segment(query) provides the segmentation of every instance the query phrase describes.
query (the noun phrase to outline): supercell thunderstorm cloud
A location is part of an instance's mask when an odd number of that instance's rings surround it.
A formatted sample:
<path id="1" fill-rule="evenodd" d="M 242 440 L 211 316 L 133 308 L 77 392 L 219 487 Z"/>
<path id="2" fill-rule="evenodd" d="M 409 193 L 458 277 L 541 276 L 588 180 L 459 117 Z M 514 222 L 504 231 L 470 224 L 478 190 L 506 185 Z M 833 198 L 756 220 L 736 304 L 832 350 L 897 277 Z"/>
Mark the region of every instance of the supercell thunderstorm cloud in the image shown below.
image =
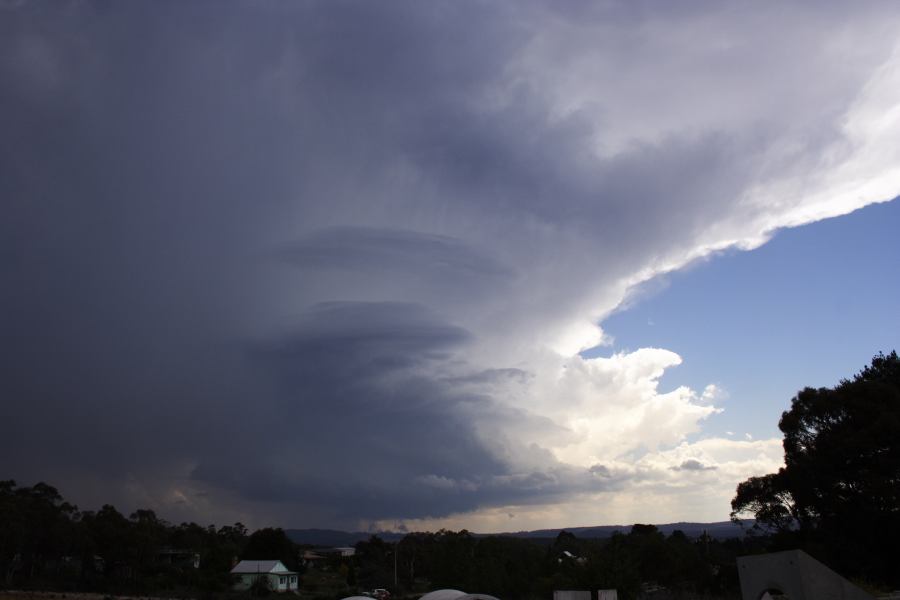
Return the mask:
<path id="1" fill-rule="evenodd" d="M 781 440 L 740 441 L 697 434 L 719 407 L 716 387 L 663 389 L 658 379 L 682 357 L 665 348 L 613 351 L 601 323 L 640 284 L 725 248 L 758 248 L 779 228 L 797 226 L 892 199 L 900 190 L 900 11 L 886 3 L 821 4 L 811 13 L 798 4 L 644 3 L 416 2 L 119 3 L 0 1 L 0 296 L 3 475 L 28 483 L 45 479 L 86 509 L 109 501 L 127 509 L 147 505 L 171 520 L 346 527 L 466 525 L 477 530 L 533 526 L 676 519 L 723 520 L 737 481 L 778 468 Z M 600 345 L 599 358 L 580 354 Z"/>

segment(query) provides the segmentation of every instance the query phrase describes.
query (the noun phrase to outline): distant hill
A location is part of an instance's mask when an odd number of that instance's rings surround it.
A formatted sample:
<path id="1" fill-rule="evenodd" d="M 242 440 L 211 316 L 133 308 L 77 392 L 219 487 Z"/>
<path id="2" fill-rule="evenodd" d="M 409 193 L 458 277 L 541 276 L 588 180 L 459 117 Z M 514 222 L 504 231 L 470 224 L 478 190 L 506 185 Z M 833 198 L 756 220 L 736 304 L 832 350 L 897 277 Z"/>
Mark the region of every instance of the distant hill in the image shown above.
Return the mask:
<path id="1" fill-rule="evenodd" d="M 349 532 L 327 529 L 287 529 L 286 533 L 295 543 L 329 547 L 352 546 L 357 542 L 366 540 L 374 534 L 386 541 L 395 542 L 403 538 L 407 534 L 400 532 L 379 532 L 375 533 L 359 532 Z M 632 525 L 614 525 L 610 526 L 577 527 L 490 534 L 472 534 L 479 537 L 491 535 L 538 539 L 555 538 L 564 530 L 582 538 L 609 538 L 616 532 L 628 533 Z M 741 527 L 729 521 L 724 522 L 702 523 L 683 522 L 655 525 L 663 534 L 668 535 L 676 530 L 680 530 L 690 537 L 699 537 L 705 530 L 710 537 L 720 539 L 743 537 L 744 531 Z M 753 525 L 753 520 L 743 520 L 744 527 L 748 528 Z"/>
<path id="2" fill-rule="evenodd" d="M 690 537 L 699 537 L 705 530 L 711 538 L 724 539 L 744 536 L 744 531 L 741 527 L 730 521 L 705 523 L 682 522 L 656 525 L 657 529 L 667 536 L 676 530 L 680 530 Z M 565 531 L 569 532 L 580 538 L 609 538 L 614 532 L 628 533 L 631 529 L 632 525 L 614 525 L 608 526 L 579 527 L 515 532 L 501 535 L 508 535 L 527 538 L 555 538 L 560 532 Z M 744 526 L 750 528 L 753 524 L 752 520 L 743 521 Z"/>

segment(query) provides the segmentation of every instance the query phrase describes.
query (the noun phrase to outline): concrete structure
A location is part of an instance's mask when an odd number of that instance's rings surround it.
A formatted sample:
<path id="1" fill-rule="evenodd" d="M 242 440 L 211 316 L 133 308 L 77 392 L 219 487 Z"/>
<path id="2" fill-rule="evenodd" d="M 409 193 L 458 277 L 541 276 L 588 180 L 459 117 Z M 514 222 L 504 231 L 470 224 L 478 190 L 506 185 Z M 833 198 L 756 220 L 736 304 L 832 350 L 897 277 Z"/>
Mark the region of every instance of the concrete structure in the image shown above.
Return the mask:
<path id="1" fill-rule="evenodd" d="M 255 561 L 244 560 L 239 562 L 231 571 L 234 580 L 233 589 L 238 590 L 249 590 L 259 578 L 265 578 L 269 589 L 276 592 L 296 591 L 299 586 L 298 574 L 288 570 L 279 560 Z"/>
<path id="2" fill-rule="evenodd" d="M 617 591 L 616 589 L 605 589 L 601 590 L 598 590 L 598 600 L 618 600 Z"/>
<path id="3" fill-rule="evenodd" d="M 874 600 L 871 596 L 801 550 L 792 550 L 761 555 L 738 557 L 737 562 L 743 600 L 757 600 L 772 598 L 779 594 L 792 600 Z"/>

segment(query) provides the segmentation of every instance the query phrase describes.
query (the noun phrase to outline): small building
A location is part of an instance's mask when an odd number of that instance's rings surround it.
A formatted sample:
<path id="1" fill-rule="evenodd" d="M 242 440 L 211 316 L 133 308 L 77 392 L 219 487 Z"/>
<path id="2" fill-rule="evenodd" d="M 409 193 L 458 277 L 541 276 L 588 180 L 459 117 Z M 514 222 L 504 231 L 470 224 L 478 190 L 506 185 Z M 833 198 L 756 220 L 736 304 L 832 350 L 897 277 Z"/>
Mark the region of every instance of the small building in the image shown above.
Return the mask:
<path id="1" fill-rule="evenodd" d="M 294 591 L 298 589 L 299 585 L 298 573 L 288 570 L 281 561 L 275 560 L 254 561 L 250 560 L 241 560 L 231 571 L 233 578 L 233 589 L 241 591 L 250 589 L 258 579 L 265 578 L 266 584 L 271 591 L 280 592 Z"/>
<path id="2" fill-rule="evenodd" d="M 327 557 L 313 550 L 305 550 L 300 557 L 301 563 L 304 567 L 311 567 L 323 564 Z"/>

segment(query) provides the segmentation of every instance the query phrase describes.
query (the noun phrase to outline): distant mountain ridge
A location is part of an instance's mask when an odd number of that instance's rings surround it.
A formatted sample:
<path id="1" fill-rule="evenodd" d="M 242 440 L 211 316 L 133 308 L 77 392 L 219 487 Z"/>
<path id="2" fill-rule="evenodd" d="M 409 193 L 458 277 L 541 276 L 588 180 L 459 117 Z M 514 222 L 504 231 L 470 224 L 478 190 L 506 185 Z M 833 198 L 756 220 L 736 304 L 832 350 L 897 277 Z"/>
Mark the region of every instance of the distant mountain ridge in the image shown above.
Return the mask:
<path id="1" fill-rule="evenodd" d="M 286 529 L 286 534 L 294 543 L 331 547 L 352 546 L 357 542 L 367 540 L 370 536 L 375 535 L 388 542 L 397 542 L 405 536 L 407 532 L 351 532 L 329 529 L 314 529 Z M 730 521 L 707 523 L 681 522 L 656 525 L 660 532 L 669 536 L 674 530 L 680 530 L 690 537 L 699 537 L 705 530 L 711 538 L 724 539 L 745 536 L 745 530 L 753 525 L 753 520 L 742 520 L 743 527 Z M 562 530 L 569 532 L 580 538 L 609 538 L 616 532 L 627 533 L 631 530 L 632 525 L 612 525 L 608 526 L 596 526 L 544 529 L 537 530 L 487 534 L 473 533 L 475 537 L 498 536 L 507 536 L 538 539 L 543 538 L 556 538 Z"/>

